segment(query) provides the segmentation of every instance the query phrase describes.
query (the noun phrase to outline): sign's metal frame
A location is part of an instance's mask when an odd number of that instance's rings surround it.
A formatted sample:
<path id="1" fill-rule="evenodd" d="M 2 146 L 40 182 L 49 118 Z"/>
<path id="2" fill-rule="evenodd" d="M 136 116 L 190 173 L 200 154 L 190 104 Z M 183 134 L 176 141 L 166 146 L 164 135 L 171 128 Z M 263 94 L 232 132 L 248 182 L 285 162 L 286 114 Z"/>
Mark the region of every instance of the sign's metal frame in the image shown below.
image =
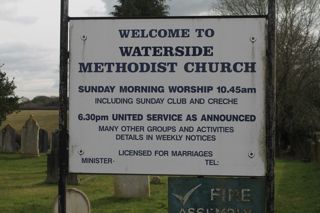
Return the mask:
<path id="1" fill-rule="evenodd" d="M 60 63 L 59 68 L 60 74 L 59 97 L 59 171 L 58 194 L 58 207 L 59 213 L 66 213 L 66 183 L 68 171 L 68 134 L 67 124 L 68 98 L 68 35 L 68 29 L 69 15 L 68 17 L 69 9 L 69 0 L 61 0 L 61 5 L 60 14 L 61 12 L 60 21 Z"/>
<path id="2" fill-rule="evenodd" d="M 267 61 L 266 90 L 266 143 L 267 151 L 266 149 L 267 165 L 267 170 L 266 193 L 267 205 L 266 212 L 271 213 L 275 213 L 275 204 L 274 206 L 275 198 L 275 185 L 274 181 L 275 177 L 274 173 L 275 163 L 275 144 L 276 122 L 276 59 L 276 50 L 275 46 L 276 40 L 276 0 L 268 0 L 268 14 L 267 21 L 268 19 L 267 40 Z"/>
<path id="3" fill-rule="evenodd" d="M 58 189 L 59 213 L 66 213 L 66 182 L 68 171 L 68 130 L 67 126 L 68 98 L 68 60 L 69 56 L 68 47 L 68 24 L 70 19 L 69 14 L 69 0 L 61 0 L 60 32 L 60 63 L 59 67 L 60 71 L 59 102 L 60 102 L 59 113 L 59 163 L 59 178 Z M 266 212 L 270 213 L 274 213 L 274 168 L 275 162 L 274 158 L 275 154 L 275 147 L 274 143 L 275 139 L 275 114 L 276 110 L 275 105 L 275 88 L 276 84 L 275 81 L 276 77 L 275 72 L 275 31 L 276 13 L 275 0 L 268 0 L 268 13 L 267 17 L 268 21 L 267 56 L 266 94 L 266 148 L 267 146 L 266 154 L 267 158 L 266 191 L 267 197 L 266 195 L 267 205 Z M 106 19 L 107 17 L 88 17 L 85 19 Z M 256 16 L 232 16 L 233 17 L 258 17 Z M 231 16 L 218 16 L 216 18 L 226 18 Z M 202 18 L 200 17 L 193 16 L 191 17 L 182 17 L 185 18 Z M 181 17 L 170 17 L 171 19 L 178 18 L 183 18 Z M 209 16 L 203 18 L 213 18 L 215 17 L 210 16 Z"/>

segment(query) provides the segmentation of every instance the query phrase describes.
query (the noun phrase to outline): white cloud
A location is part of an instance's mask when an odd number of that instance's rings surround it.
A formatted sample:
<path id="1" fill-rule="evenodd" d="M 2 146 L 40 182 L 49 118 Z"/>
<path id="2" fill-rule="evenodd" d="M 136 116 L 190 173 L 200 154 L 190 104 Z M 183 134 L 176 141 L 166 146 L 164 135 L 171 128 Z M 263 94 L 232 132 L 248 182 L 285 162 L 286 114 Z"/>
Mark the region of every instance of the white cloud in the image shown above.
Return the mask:
<path id="1" fill-rule="evenodd" d="M 104 5 L 106 13 L 108 16 L 112 16 L 110 14 L 113 10 L 114 9 L 113 6 L 119 3 L 118 2 L 117 0 L 100 0 L 104 3 L 105 7 Z"/>
<path id="2" fill-rule="evenodd" d="M 47 67 L 51 67 L 57 63 L 54 53 L 52 49 L 50 49 L 39 47 L 31 46 L 21 43 L 0 43 L 0 56 L 1 62 L 6 64 L 6 68 L 13 72 L 16 72 L 22 74 L 26 73 L 42 71 L 43 69 L 47 69 Z"/>
<path id="3" fill-rule="evenodd" d="M 58 89 L 55 84 L 55 82 L 58 77 L 58 69 L 57 64 L 56 55 L 52 49 L 48 49 L 40 47 L 31 46 L 21 43 L 0 43 L 0 62 L 6 65 L 2 67 L 2 71 L 6 72 L 10 79 L 15 78 L 15 83 L 17 87 L 16 92 L 19 96 L 32 97 L 37 96 L 39 92 L 43 94 L 47 93 L 53 95 L 53 94 L 58 95 Z"/>
<path id="4" fill-rule="evenodd" d="M 1 1 L 0 14 L 0 21 L 10 22 L 22 24 L 31 24 L 35 23 L 38 19 L 37 17 L 33 16 L 27 16 L 21 15 L 19 14 L 19 10 L 18 3 L 21 3 L 21 0 L 10 0 L 12 1 L 7 0 L 3 0 Z"/>
<path id="5" fill-rule="evenodd" d="M 210 15 L 210 11 L 211 11 L 214 0 L 170 0 L 172 1 L 168 1 L 168 3 L 170 7 L 170 15 L 181 16 L 193 16 Z"/>
<path id="6" fill-rule="evenodd" d="M 105 4 L 104 4 L 102 0 L 70 0 L 69 3 L 69 15 L 72 17 L 95 16 L 106 16 Z"/>
<path id="7" fill-rule="evenodd" d="M 60 1 L 56 0 L 0 0 L 1 5 L 0 10 L 0 24 L 1 28 L 0 43 L 0 64 L 5 62 L 5 66 L 1 69 L 7 73 L 10 78 L 15 77 L 15 82 L 17 86 L 16 93 L 20 96 L 25 96 L 29 98 L 40 95 L 58 95 L 59 75 L 58 69 L 59 63 L 60 5 Z M 110 16 L 114 5 L 118 4 L 118 0 L 69 0 L 69 16 L 73 17 L 90 16 Z M 209 14 L 213 0 L 167 0 L 170 7 L 170 15 L 205 15 Z"/>
<path id="8" fill-rule="evenodd" d="M 56 85 L 55 80 L 51 78 L 35 79 L 31 79 L 26 82 L 26 81 L 19 79 L 15 78 L 15 82 L 17 86 L 16 93 L 17 94 L 21 97 L 27 97 L 31 99 L 32 98 L 36 96 L 57 96 L 58 92 L 58 88 Z"/>
<path id="9" fill-rule="evenodd" d="M 39 91 L 43 94 L 53 94 L 58 95 L 58 90 L 54 83 L 58 80 L 59 48 L 59 1 L 45 0 L 1 0 L 0 19 L 1 26 L 0 53 L 0 63 L 6 63 L 2 70 L 6 72 L 10 78 L 15 78 L 15 83 L 17 87 L 16 92 L 17 96 L 25 96 L 30 98 L 38 95 Z"/>

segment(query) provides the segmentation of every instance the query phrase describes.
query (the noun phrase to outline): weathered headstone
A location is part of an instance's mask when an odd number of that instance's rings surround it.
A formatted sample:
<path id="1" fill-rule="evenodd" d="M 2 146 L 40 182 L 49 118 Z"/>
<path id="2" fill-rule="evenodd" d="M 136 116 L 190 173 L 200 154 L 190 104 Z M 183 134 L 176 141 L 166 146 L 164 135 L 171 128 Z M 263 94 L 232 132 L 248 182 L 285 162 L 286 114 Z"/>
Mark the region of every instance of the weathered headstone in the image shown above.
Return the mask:
<path id="1" fill-rule="evenodd" d="M 315 135 L 315 143 L 316 155 L 316 159 L 314 159 L 318 162 L 320 162 L 320 132 L 316 132 Z"/>
<path id="2" fill-rule="evenodd" d="M 16 132 L 16 136 L 15 140 L 20 150 L 21 146 L 21 135 L 20 134 Z"/>
<path id="3" fill-rule="evenodd" d="M 0 152 L 3 152 L 3 137 L 2 130 L 0 130 Z"/>
<path id="4" fill-rule="evenodd" d="M 39 132 L 39 152 L 42 153 L 47 153 L 49 149 L 49 147 L 48 132 L 46 130 L 42 129 L 40 129 Z"/>
<path id="5" fill-rule="evenodd" d="M 315 132 L 314 134 L 315 134 L 313 139 L 312 137 L 311 150 L 311 160 L 314 162 L 318 161 L 318 148 L 317 135 Z"/>
<path id="6" fill-rule="evenodd" d="M 156 184 L 155 185 L 161 184 L 161 180 L 160 176 L 153 176 L 151 179 L 150 183 L 152 184 Z"/>
<path id="7" fill-rule="evenodd" d="M 59 155 L 58 151 L 59 141 L 59 135 L 58 131 L 57 131 L 52 134 L 52 138 L 51 149 L 49 153 L 47 155 L 47 175 L 46 182 L 49 183 L 57 183 L 59 174 L 58 172 L 59 164 Z"/>
<path id="8" fill-rule="evenodd" d="M 90 207 L 90 203 L 88 197 L 81 191 L 77 189 L 72 188 L 66 190 L 66 212 L 71 213 L 89 213 L 91 212 Z M 58 213 L 58 197 L 56 197 L 54 207 L 54 213 Z"/>
<path id="9" fill-rule="evenodd" d="M 148 176 L 140 175 L 119 175 L 114 177 L 114 195 L 115 197 L 128 198 L 143 198 L 150 197 L 150 189 L 149 178 Z"/>
<path id="10" fill-rule="evenodd" d="M 317 141 L 317 162 L 320 162 L 320 138 L 318 143 Z"/>
<path id="11" fill-rule="evenodd" d="M 318 153 L 317 142 L 315 141 L 313 141 L 311 145 L 311 151 L 312 155 L 311 153 L 312 159 L 312 161 L 317 161 L 318 157 Z"/>
<path id="12" fill-rule="evenodd" d="M 46 182 L 49 183 L 57 183 L 59 179 L 59 131 L 55 131 L 52 135 L 52 140 L 51 149 L 49 153 L 47 155 L 47 175 Z M 78 178 L 77 174 L 68 174 L 67 179 L 67 183 L 71 185 L 78 185 L 80 182 Z"/>
<path id="13" fill-rule="evenodd" d="M 312 154 L 313 154 L 312 151 L 312 146 L 313 140 L 310 138 L 308 138 L 303 145 L 303 149 L 301 150 L 302 152 L 303 157 L 303 161 L 308 162 L 310 162 L 311 161 L 313 157 Z"/>
<path id="14" fill-rule="evenodd" d="M 39 132 L 40 128 L 39 125 L 32 115 L 31 115 L 29 119 L 26 122 L 22 129 L 21 134 L 21 150 L 22 154 L 26 155 L 35 156 L 39 156 Z"/>
<path id="15" fill-rule="evenodd" d="M 2 129 L 2 151 L 8 153 L 14 153 L 18 151 L 19 147 L 17 143 L 16 142 L 16 132 L 14 128 L 13 128 L 8 124 L 7 126 Z"/>

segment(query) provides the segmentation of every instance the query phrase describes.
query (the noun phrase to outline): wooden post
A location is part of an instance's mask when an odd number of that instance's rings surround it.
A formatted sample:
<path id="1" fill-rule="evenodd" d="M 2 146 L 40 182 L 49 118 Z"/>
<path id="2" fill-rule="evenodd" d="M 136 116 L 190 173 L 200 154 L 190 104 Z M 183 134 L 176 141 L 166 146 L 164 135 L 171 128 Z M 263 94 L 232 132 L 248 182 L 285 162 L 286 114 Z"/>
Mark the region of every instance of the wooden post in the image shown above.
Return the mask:
<path id="1" fill-rule="evenodd" d="M 68 101 L 67 97 L 68 73 L 68 0 L 61 0 L 61 6 L 60 29 L 60 75 L 59 98 L 59 132 L 60 130 L 59 139 L 59 172 L 58 195 L 58 203 L 59 213 L 66 213 L 66 179 L 68 172 L 68 154 L 67 150 L 68 144 L 67 119 Z"/>
<path id="2" fill-rule="evenodd" d="M 275 91 L 276 87 L 276 80 L 275 61 L 276 51 L 275 47 L 276 35 L 276 11 L 275 0 L 268 0 L 268 36 L 267 59 L 267 73 L 266 88 L 267 92 L 266 97 L 266 132 L 267 154 L 267 184 L 266 188 L 267 196 L 267 206 L 266 213 L 275 213 L 275 207 L 274 203 L 275 197 L 275 187 L 274 182 L 275 174 L 274 176 L 275 158 L 275 146 L 276 110 L 276 95 Z"/>

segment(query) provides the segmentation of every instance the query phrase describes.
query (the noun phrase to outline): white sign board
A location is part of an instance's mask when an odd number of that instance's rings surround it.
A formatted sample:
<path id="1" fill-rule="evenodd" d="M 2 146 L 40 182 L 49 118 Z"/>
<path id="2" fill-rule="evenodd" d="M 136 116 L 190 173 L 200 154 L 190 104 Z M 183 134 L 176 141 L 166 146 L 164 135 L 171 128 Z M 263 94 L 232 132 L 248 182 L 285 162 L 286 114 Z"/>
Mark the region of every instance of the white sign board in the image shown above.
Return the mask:
<path id="1" fill-rule="evenodd" d="M 69 129 L 70 138 L 69 153 L 69 170 L 73 173 L 139 174 L 265 176 L 265 67 L 266 45 L 265 18 L 165 18 L 164 19 L 75 19 L 70 21 L 70 96 Z"/>

